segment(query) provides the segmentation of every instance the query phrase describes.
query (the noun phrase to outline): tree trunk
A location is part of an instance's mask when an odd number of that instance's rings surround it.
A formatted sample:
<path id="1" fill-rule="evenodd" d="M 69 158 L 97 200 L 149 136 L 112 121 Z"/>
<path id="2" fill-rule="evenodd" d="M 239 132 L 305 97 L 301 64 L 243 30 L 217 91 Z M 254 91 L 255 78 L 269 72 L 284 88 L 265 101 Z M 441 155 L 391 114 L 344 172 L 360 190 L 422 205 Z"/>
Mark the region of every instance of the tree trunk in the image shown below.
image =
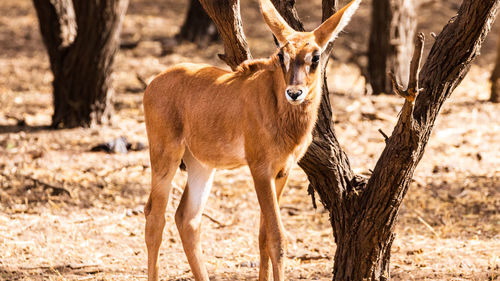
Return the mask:
<path id="1" fill-rule="evenodd" d="M 220 0 L 216 1 L 208 0 L 200 0 L 200 2 L 207 13 L 214 22 L 220 35 L 223 39 L 225 54 L 219 54 L 218 57 L 229 65 L 234 70 L 241 62 L 252 58 L 243 30 L 240 12 L 240 4 L 239 0 Z"/>
<path id="2" fill-rule="evenodd" d="M 215 25 L 203 8 L 198 0 L 191 0 L 189 8 L 184 22 L 179 33 L 176 37 L 180 40 L 183 40 L 195 43 L 199 46 L 207 46 L 209 43 L 219 41 L 219 36 Z"/>
<path id="3" fill-rule="evenodd" d="M 109 123 L 112 109 L 110 102 L 112 95 L 110 87 L 110 75 L 112 71 L 112 64 L 117 48 L 121 26 L 129 0 L 111 0 L 107 1 L 89 0 L 33 0 L 39 20 L 40 28 L 44 43 L 48 51 L 52 71 L 54 76 L 53 85 L 53 95 L 54 111 L 51 124 L 55 128 L 70 128 L 80 126 L 88 127 L 93 124 Z"/>
<path id="4" fill-rule="evenodd" d="M 394 235 L 393 231 L 400 207 L 416 167 L 422 156 L 441 106 L 467 74 L 472 61 L 476 57 L 496 15 L 500 0 L 464 0 L 457 16 L 447 24 L 437 38 L 421 71 L 420 80 L 418 71 L 423 45 L 423 35 L 419 36 L 417 41 L 417 50 L 412 61 L 408 89 L 403 91 L 395 81 L 396 92 L 406 98 L 398 121 L 391 136 L 386 139 L 386 146 L 375 167 L 371 176 L 368 180 L 354 174 L 350 166 L 347 156 L 340 146 L 335 135 L 332 120 L 332 113 L 325 82 L 323 88 L 323 97 L 319 112 L 319 117 L 314 133 L 313 142 L 299 164 L 307 175 L 310 182 L 310 191 L 317 192 L 321 201 L 330 214 L 334 237 L 337 244 L 333 273 L 333 280 L 343 281 L 382 280 L 390 279 L 389 271 L 390 251 Z M 294 28 L 298 28 L 300 22 L 295 13 L 289 13 L 293 8 L 294 0 L 282 0 L 286 5 L 276 1 L 275 5 Z M 244 42 L 237 40 L 245 37 L 241 35 L 236 34 L 232 37 L 224 38 L 224 43 L 235 49 L 244 49 Z M 215 20 L 218 29 L 237 30 L 235 23 L 226 22 L 227 26 L 218 26 L 224 21 Z M 323 18 L 335 9 L 330 4 L 324 4 L 327 8 Z M 232 62 L 242 62 L 237 58 L 225 58 Z M 226 15 L 215 14 L 215 18 L 225 19 Z M 239 19 L 239 13 L 232 13 L 230 17 Z M 225 5 L 212 3 L 211 8 Z M 202 4 L 207 8 L 205 3 L 214 1 L 203 0 Z M 323 0 L 326 2 L 335 3 L 330 0 Z M 327 59 L 327 53 L 322 59 Z"/>
<path id="5" fill-rule="evenodd" d="M 497 50 L 497 56 L 494 69 L 493 68 L 492 74 L 490 78 L 491 84 L 491 92 L 489 101 L 496 103 L 500 103 L 500 41 L 499 39 Z"/>
<path id="6" fill-rule="evenodd" d="M 413 40 L 415 33 L 417 22 L 413 0 L 377 0 L 372 2 L 372 22 L 369 42 L 368 59 L 368 82 L 372 88 L 373 94 L 378 94 L 382 93 L 391 94 L 393 89 L 390 81 L 387 76 L 387 72 L 394 72 L 397 78 L 406 85 L 409 73 L 408 68 L 413 50 Z"/>
<path id="7" fill-rule="evenodd" d="M 479 52 L 480 47 L 494 20 L 500 0 L 479 1 L 464 0 L 457 17 L 447 25 L 436 39 L 426 62 L 421 71 L 420 80 L 413 76 L 414 84 L 410 84 L 408 92 L 418 92 L 415 102 L 409 97 L 405 102 L 397 124 L 392 134 L 386 141 L 386 146 L 367 182 L 352 174 L 347 159 L 333 136 L 329 134 L 319 134 L 300 163 L 307 175 L 313 188 L 317 191 L 324 205 L 331 212 L 331 220 L 337 245 L 334 267 L 334 280 L 386 280 L 390 278 L 389 272 L 390 250 L 394 236 L 393 231 L 398 212 L 415 169 L 423 154 L 436 118 L 442 105 L 469 70 L 472 61 Z M 418 93 L 421 86 L 423 91 Z"/>

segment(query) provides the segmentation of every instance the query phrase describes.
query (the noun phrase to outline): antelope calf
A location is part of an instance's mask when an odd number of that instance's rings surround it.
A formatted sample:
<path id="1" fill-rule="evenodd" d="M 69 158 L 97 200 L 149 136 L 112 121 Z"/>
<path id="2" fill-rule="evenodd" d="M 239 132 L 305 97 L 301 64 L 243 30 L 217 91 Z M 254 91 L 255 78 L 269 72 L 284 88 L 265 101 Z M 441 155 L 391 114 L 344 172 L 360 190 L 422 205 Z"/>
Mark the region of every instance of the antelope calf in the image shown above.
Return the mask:
<path id="1" fill-rule="evenodd" d="M 327 20 L 312 32 L 298 32 L 292 29 L 279 14 L 269 0 L 260 0 L 260 7 L 265 20 L 280 45 L 276 53 L 267 59 L 245 61 L 233 72 L 207 65 L 186 63 L 173 66 L 155 78 L 146 89 L 143 101 L 150 152 L 152 175 L 152 186 L 150 196 L 145 208 L 146 224 L 145 237 L 148 253 L 148 280 L 158 280 L 158 255 L 165 223 L 164 215 L 171 189 L 171 182 L 182 158 L 187 168 L 188 180 L 175 216 L 175 220 L 189 264 L 196 280 L 209 280 L 203 257 L 200 240 L 202 213 L 209 195 L 215 170 L 219 168 L 225 169 L 248 165 L 252 175 L 261 211 L 259 238 L 260 258 L 259 280 L 270 280 L 271 267 L 275 281 L 284 280 L 285 237 L 279 210 L 279 201 L 291 167 L 301 158 L 312 140 L 311 133 L 316 122 L 322 89 L 320 56 L 329 42 L 333 40 L 346 25 L 362 0 L 354 0 Z"/>

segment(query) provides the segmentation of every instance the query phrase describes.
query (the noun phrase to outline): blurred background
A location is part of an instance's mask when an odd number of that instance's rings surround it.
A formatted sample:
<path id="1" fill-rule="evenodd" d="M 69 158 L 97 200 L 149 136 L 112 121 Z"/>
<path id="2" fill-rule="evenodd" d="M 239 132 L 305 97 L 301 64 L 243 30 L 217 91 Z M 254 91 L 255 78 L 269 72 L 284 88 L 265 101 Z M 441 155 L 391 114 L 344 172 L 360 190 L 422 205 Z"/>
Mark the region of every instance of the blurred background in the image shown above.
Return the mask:
<path id="1" fill-rule="evenodd" d="M 150 0 L 111 1 L 117 6 L 98 4 L 90 12 L 75 4 L 77 26 L 66 25 L 56 37 L 52 12 L 37 1 L 38 15 L 33 2 L 26 0 L 3 0 L 0 6 L 0 280 L 143 280 L 147 274 L 143 208 L 149 191 L 150 171 L 141 95 L 147 83 L 156 75 L 175 63 L 186 62 L 207 63 L 229 69 L 216 55 L 225 52 L 214 26 L 196 1 Z M 499 24 L 495 23 L 468 75 L 443 108 L 401 210 L 391 257 L 391 273 L 394 280 L 499 280 L 500 271 L 500 104 L 492 91 L 496 85 L 495 71 Z M 457 13 L 461 0 L 403 0 L 400 6 L 383 7 L 385 1 L 364 1 L 349 25 L 336 41 L 328 69 L 328 82 L 337 136 L 357 173 L 369 174 L 385 144 L 379 129 L 390 135 L 404 100 L 392 94 L 385 74 L 391 69 L 404 82 L 406 76 L 404 62 L 410 58 L 414 31 L 426 34 L 424 59 L 442 28 Z M 255 280 L 258 273 L 258 233 L 259 209 L 247 167 L 234 170 L 217 172 L 204 219 L 203 245 L 209 272 L 217 280 Z M 335 249 L 328 213 L 319 203 L 315 210 L 307 191 L 307 177 L 295 167 L 282 201 L 282 214 L 289 241 L 287 271 L 290 280 L 331 280 L 331 265 Z M 193 280 L 172 218 L 186 179 L 185 172 L 178 172 L 167 213 L 167 223 L 160 255 L 161 275 L 168 280 Z M 269 57 L 277 48 L 254 0 L 242 0 L 241 7 L 242 25 L 254 58 Z M 321 0 L 296 2 L 298 13 L 308 31 L 321 23 Z M 384 23 L 389 8 L 393 21 Z M 44 45 L 40 31 L 45 32 L 48 49 Z M 61 18 L 71 20 L 71 13 Z"/>

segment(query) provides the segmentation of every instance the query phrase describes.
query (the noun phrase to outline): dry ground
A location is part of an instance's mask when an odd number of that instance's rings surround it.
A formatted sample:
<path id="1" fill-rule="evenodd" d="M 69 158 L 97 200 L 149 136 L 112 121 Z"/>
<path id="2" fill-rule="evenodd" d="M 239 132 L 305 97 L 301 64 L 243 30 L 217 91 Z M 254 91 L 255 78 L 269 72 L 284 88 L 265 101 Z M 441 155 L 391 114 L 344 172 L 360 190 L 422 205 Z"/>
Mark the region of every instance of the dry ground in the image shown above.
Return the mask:
<path id="1" fill-rule="evenodd" d="M 146 275 L 143 205 L 147 198 L 150 171 L 147 151 L 116 154 L 90 151 L 90 147 L 123 135 L 133 142 L 147 143 L 141 106 L 142 89 L 137 77 L 150 77 L 175 62 L 186 61 L 208 62 L 224 66 L 214 57 L 222 48 L 217 44 L 200 51 L 192 44 L 168 45 L 169 54 L 161 56 L 162 44 L 176 33 L 186 9 L 186 1 L 132 0 L 125 20 L 123 39 L 140 41 L 138 48 L 120 51 L 117 56 L 114 77 L 116 115 L 112 126 L 95 128 L 51 131 L 46 129 L 51 117 L 51 74 L 30 0 L 4 0 L 0 8 L 0 280 L 144 280 Z M 500 106 L 488 103 L 488 78 L 494 56 L 496 32 L 486 42 L 482 57 L 442 110 L 424 157 L 417 170 L 401 211 L 392 252 L 391 270 L 395 280 L 499 280 L 500 273 Z M 379 128 L 390 134 L 402 103 L 401 99 L 391 96 L 364 96 L 364 81 L 355 65 L 347 64 L 352 53 L 362 53 L 365 49 L 368 6 L 366 2 L 339 42 L 335 55 L 338 61 L 330 66 L 329 79 L 337 133 L 357 172 L 369 173 L 384 145 Z M 204 248 L 212 280 L 255 280 L 257 276 L 258 249 L 257 244 L 258 207 L 248 170 L 218 171 L 204 220 Z M 335 247 L 327 213 L 321 206 L 315 211 L 307 194 L 307 181 L 300 169 L 295 169 L 283 199 L 282 213 L 289 240 L 288 260 L 286 269 L 289 280 L 329 280 Z M 192 280 L 172 218 L 186 175 L 180 171 L 176 177 L 161 252 L 161 275 L 166 280 Z M 255 1 L 243 1 L 243 15 L 247 33 L 255 57 L 268 55 L 274 48 L 268 32 L 263 25 Z M 420 13 L 421 30 L 438 32 L 457 7 L 457 1 L 426 1 Z M 308 28 L 314 27 L 319 21 L 319 1 L 297 1 Z"/>

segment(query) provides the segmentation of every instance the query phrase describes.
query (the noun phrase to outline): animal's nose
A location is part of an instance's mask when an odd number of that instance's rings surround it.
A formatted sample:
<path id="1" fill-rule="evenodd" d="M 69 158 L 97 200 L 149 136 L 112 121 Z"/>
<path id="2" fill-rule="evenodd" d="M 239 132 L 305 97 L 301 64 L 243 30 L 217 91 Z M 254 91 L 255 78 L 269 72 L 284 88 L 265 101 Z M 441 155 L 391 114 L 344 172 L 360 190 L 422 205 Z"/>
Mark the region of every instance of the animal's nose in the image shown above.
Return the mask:
<path id="1" fill-rule="evenodd" d="M 295 91 L 289 89 L 286 91 L 288 96 L 293 100 L 295 100 L 303 93 L 302 90 L 299 89 Z"/>

